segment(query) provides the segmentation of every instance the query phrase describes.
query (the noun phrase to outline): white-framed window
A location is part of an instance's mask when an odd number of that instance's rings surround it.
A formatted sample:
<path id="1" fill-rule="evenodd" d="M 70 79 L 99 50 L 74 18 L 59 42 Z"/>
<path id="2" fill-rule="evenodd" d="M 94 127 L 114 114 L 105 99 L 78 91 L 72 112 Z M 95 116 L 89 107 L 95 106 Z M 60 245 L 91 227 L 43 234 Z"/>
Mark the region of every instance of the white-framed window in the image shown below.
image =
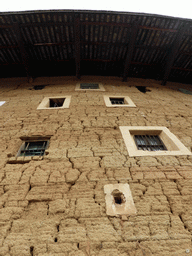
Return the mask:
<path id="1" fill-rule="evenodd" d="M 104 100 L 107 107 L 136 107 L 136 106 L 130 98 L 131 97 L 125 96 L 120 96 L 104 95 Z"/>
<path id="2" fill-rule="evenodd" d="M 70 103 L 71 99 L 71 96 L 54 96 L 52 97 L 45 97 L 40 104 L 37 109 L 58 109 L 69 108 Z"/>
<path id="3" fill-rule="evenodd" d="M 168 128 L 164 127 L 152 126 L 120 126 L 120 130 L 122 134 L 129 156 L 150 156 L 173 155 L 192 155 L 192 154 L 180 141 L 174 134 L 170 132 Z"/>
<path id="4" fill-rule="evenodd" d="M 105 90 L 104 86 L 100 83 L 91 82 L 89 83 L 85 83 L 81 82 L 83 83 L 77 83 L 75 90 L 78 91 L 86 91 L 84 90 L 91 91 L 105 91 Z"/>
<path id="5" fill-rule="evenodd" d="M 7 101 L 0 101 L 0 106 L 1 106 Z"/>

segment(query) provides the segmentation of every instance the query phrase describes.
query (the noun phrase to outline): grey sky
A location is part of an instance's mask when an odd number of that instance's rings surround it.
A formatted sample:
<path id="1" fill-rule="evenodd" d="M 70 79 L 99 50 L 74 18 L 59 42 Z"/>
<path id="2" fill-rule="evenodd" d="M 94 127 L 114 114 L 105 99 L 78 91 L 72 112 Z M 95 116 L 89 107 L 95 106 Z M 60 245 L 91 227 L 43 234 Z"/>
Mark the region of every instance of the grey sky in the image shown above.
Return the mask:
<path id="1" fill-rule="evenodd" d="M 171 16 L 178 17 L 188 18 L 192 19 L 192 15 L 191 8 L 192 4 L 191 0 L 184 0 L 180 1 L 176 0 L 163 0 L 159 1 L 155 0 L 130 0 L 132 1 L 124 0 L 113 1 L 105 0 L 98 0 L 94 1 L 88 0 L 54 0 L 50 1 L 46 0 L 34 0 L 30 1 L 18 0 L 2 0 L 0 10 L 2 12 L 22 11 L 35 10 L 63 9 L 68 9 L 91 10 L 106 10 L 115 11 L 132 12 L 136 12 L 156 14 Z"/>

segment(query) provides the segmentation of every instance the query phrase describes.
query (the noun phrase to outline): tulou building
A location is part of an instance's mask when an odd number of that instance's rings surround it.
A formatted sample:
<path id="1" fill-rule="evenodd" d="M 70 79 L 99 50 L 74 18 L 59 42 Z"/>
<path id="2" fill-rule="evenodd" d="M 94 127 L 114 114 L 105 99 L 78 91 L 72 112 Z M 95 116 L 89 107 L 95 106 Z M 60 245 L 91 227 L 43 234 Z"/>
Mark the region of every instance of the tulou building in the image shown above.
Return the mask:
<path id="1" fill-rule="evenodd" d="M 145 14 L 91 11 L 58 11 L 38 11 L 10 13 L 0 13 L 0 196 L 0 256 L 183 256 L 192 255 L 192 88 L 192 20 Z"/>

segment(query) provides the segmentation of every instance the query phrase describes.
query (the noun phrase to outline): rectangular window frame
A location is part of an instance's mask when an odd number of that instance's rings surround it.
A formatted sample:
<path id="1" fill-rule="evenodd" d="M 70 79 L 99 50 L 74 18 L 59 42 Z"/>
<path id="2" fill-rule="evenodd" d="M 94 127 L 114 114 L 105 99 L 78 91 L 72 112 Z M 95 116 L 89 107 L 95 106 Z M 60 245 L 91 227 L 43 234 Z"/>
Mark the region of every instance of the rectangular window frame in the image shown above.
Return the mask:
<path id="1" fill-rule="evenodd" d="M 53 110 L 53 109 L 57 110 L 67 108 L 69 108 L 71 100 L 71 96 L 67 95 L 65 96 L 56 96 L 48 97 L 44 97 L 42 101 L 37 108 L 37 110 L 47 109 L 51 110 L 49 109 Z M 50 100 L 54 100 L 55 99 L 64 99 L 63 105 L 59 107 L 50 107 Z"/>
<path id="2" fill-rule="evenodd" d="M 103 98 L 104 96 L 104 101 L 106 106 L 109 107 L 136 107 L 136 106 L 130 98 L 129 96 L 121 95 L 104 95 Z M 119 99 L 123 98 L 124 100 L 124 104 L 112 104 L 110 99 L 112 98 L 116 98 L 115 99 L 119 98 Z"/>
<path id="3" fill-rule="evenodd" d="M 128 153 L 130 157 L 141 156 L 157 156 L 174 155 L 172 156 L 181 155 L 192 155 L 192 154 L 176 136 L 172 133 L 171 133 L 167 127 L 149 126 L 120 126 L 120 130 L 122 134 Z M 138 149 L 134 139 L 134 135 L 147 135 L 158 135 L 165 145 L 167 149 L 167 150 L 154 151 L 140 150 Z"/>
<path id="4" fill-rule="evenodd" d="M 96 82 L 81 82 L 76 84 L 75 92 L 76 91 L 105 91 L 105 89 L 103 85 L 103 84 Z M 90 83 L 94 84 L 98 84 L 99 86 L 99 88 L 97 89 L 81 89 L 81 84 L 82 83 L 92 84 Z"/>
<path id="5" fill-rule="evenodd" d="M 31 137 L 27 138 L 25 137 L 20 139 L 22 139 L 22 141 L 23 141 L 17 154 L 16 157 L 41 157 L 45 155 L 45 151 L 46 151 L 49 145 L 49 143 L 50 137 Z M 25 152 L 29 151 L 27 149 L 25 150 L 26 147 L 24 147 L 30 143 L 32 142 L 46 142 L 46 145 L 42 148 L 43 154 L 35 155 L 36 154 L 32 155 L 24 155 L 26 154 L 21 155 L 22 151 L 27 151 Z"/>

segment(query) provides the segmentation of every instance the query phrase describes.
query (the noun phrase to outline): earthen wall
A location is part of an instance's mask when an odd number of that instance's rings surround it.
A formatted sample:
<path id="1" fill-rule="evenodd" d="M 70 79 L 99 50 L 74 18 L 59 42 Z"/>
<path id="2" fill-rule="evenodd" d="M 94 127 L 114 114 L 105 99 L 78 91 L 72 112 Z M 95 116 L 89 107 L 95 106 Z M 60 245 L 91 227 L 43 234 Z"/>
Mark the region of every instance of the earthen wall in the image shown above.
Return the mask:
<path id="1" fill-rule="evenodd" d="M 179 84 L 167 84 L 171 86 L 161 86 L 159 82 L 151 80 L 133 79 L 123 83 L 120 78 L 92 77 L 82 77 L 82 82 L 101 82 L 107 91 L 75 91 L 76 79 L 72 77 L 59 77 L 57 78 L 38 78 L 30 85 L 24 78 L 6 79 L 0 79 L 0 100 L 7 101 L 0 109 L 0 242 L 0 255 L 5 256 L 49 256 L 144 256 L 148 255 L 163 256 L 175 256 L 192 255 L 192 156 L 183 156 L 129 157 L 120 131 L 118 126 L 164 126 L 170 129 L 191 152 L 192 144 L 192 95 L 185 94 L 175 89 L 187 86 Z M 129 183 L 137 211 L 137 216 L 129 216 L 125 219 L 107 216 L 104 192 L 104 184 Z M 50 136 L 49 146 L 44 157 L 15 157 L 22 143 L 21 137 L 30 137 L 33 136 Z M 44 97 L 72 95 L 69 109 L 49 109 L 37 110 L 38 106 Z M 137 108 L 107 108 L 104 102 L 103 95 L 128 95 L 135 104 Z M 135 86 L 146 86 L 150 90 L 145 93 L 140 92 Z M 45 88 L 41 90 L 34 90 L 33 85 L 46 84 Z"/>

